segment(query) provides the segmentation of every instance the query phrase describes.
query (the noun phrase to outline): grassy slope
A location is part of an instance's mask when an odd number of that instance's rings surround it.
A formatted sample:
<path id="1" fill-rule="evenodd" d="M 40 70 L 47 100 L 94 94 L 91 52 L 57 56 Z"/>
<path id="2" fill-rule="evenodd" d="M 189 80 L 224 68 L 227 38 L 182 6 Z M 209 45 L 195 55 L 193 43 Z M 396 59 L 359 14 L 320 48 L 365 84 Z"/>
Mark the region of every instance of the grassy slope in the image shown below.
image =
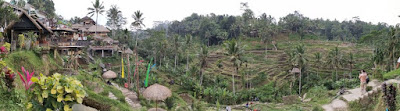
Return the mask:
<path id="1" fill-rule="evenodd" d="M 132 110 L 129 105 L 125 102 L 125 98 L 122 93 L 122 92 L 115 88 L 105 84 L 105 83 L 98 79 L 94 79 L 96 80 L 95 82 L 100 85 L 99 86 L 103 87 L 104 91 L 98 94 L 94 93 L 92 88 L 84 84 L 84 88 L 85 87 L 88 94 L 88 97 L 99 102 L 103 104 L 110 105 L 112 106 L 110 110 L 117 111 L 127 111 Z M 21 66 L 23 66 L 29 71 L 35 71 L 35 75 L 33 75 L 38 77 L 39 73 L 44 73 L 45 65 L 44 66 L 44 61 L 42 61 L 42 57 L 36 54 L 32 51 L 18 51 L 12 53 L 8 55 L 5 59 L 6 62 L 9 67 L 16 71 L 21 72 Z M 23 108 L 22 104 L 16 103 L 5 103 L 10 101 L 1 101 L 0 104 L 4 104 L 0 106 L 0 111 L 3 109 L 18 110 L 23 110 L 20 108 Z M 60 68 L 62 68 L 62 66 L 60 66 L 60 62 L 55 59 L 50 55 L 47 60 L 49 63 L 49 70 L 56 70 Z M 18 76 L 15 80 L 16 92 L 17 93 L 22 96 L 25 90 L 21 84 L 23 83 L 21 81 Z M 83 80 L 88 80 L 90 79 L 89 75 L 85 74 L 86 75 L 77 75 L 76 77 L 83 82 Z M 117 100 L 113 100 L 109 98 L 108 97 L 108 92 L 112 92 L 118 99 Z M 3 98 L 3 94 L 0 98 Z"/>
<path id="2" fill-rule="evenodd" d="M 86 90 L 88 94 L 88 98 L 92 99 L 102 104 L 106 105 L 110 105 L 112 111 L 128 111 L 132 110 L 128 104 L 128 103 L 125 102 L 125 97 L 122 93 L 122 92 L 115 88 L 106 84 L 101 80 L 98 78 L 93 78 L 89 73 L 81 72 L 80 75 L 76 75 L 77 80 L 81 80 L 83 84 L 86 88 Z M 95 93 L 93 89 L 97 87 L 99 87 L 103 88 L 103 91 L 99 93 Z M 117 98 L 117 100 L 110 99 L 108 96 L 109 92 L 113 93 Z M 90 84 L 87 82 L 96 83 L 94 84 Z"/>
<path id="3" fill-rule="evenodd" d="M 383 78 L 386 79 L 392 79 L 397 77 L 400 76 L 400 69 L 395 69 L 397 70 L 394 70 L 390 72 L 383 74 Z"/>
<path id="4" fill-rule="evenodd" d="M 10 54 L 5 58 L 4 59 L 6 63 L 9 67 L 15 71 L 21 72 L 21 66 L 23 66 L 29 71 L 35 71 L 35 75 L 33 76 L 38 76 L 39 74 L 44 72 L 45 66 L 43 62 L 41 57 L 32 51 L 15 51 L 17 52 L 13 52 Z M 5 109 L 10 110 L 23 110 L 24 108 L 22 102 L 25 100 L 24 93 L 25 90 L 20 79 L 18 75 L 17 74 L 14 83 L 15 87 L 15 91 L 13 95 L 14 96 L 9 96 L 2 94 L 1 93 L 0 99 L 5 101 L 0 101 L 0 111 Z M 48 69 L 50 70 L 54 70 L 60 67 L 54 59 L 49 56 L 46 58 L 48 58 L 49 66 L 52 66 Z M 23 101 L 19 103 L 14 103 L 17 101 Z M 11 102 L 10 99 L 15 99 Z M 4 100 L 9 100 L 7 101 Z"/>

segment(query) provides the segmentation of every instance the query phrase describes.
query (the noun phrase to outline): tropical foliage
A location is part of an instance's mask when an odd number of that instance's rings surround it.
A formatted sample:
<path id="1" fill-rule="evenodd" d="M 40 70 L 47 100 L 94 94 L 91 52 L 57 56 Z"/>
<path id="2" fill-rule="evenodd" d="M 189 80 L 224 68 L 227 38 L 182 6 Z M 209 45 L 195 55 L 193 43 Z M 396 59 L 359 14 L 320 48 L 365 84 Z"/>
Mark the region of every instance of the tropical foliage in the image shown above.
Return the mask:
<path id="1" fill-rule="evenodd" d="M 29 98 L 32 102 L 28 104 L 33 104 L 32 110 L 55 110 L 72 111 L 71 106 L 76 103 L 82 104 L 83 99 L 86 95 L 86 93 L 81 82 L 72 77 L 64 76 L 60 74 L 56 73 L 51 76 L 47 77 L 42 74 L 41 73 L 39 78 L 33 77 L 31 81 L 35 83 L 32 87 L 32 92 L 29 93 Z M 29 106 L 28 109 L 30 109 Z"/>

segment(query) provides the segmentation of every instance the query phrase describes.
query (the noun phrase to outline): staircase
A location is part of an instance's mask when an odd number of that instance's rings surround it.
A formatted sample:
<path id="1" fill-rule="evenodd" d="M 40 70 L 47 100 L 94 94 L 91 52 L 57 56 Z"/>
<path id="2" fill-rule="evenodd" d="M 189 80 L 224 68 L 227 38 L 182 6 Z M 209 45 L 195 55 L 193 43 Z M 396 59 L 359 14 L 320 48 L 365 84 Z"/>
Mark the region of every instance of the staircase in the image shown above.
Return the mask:
<path id="1" fill-rule="evenodd" d="M 86 60 L 91 63 L 94 63 L 95 59 L 90 55 L 90 49 L 87 49 L 86 54 L 87 55 Z"/>
<path id="2" fill-rule="evenodd" d="M 141 108 L 142 107 L 139 100 L 138 101 L 138 97 L 136 93 L 128 90 L 128 89 L 118 86 L 118 84 L 114 83 L 112 83 L 112 85 L 121 91 L 125 97 L 125 100 L 132 108 L 137 109 Z"/>

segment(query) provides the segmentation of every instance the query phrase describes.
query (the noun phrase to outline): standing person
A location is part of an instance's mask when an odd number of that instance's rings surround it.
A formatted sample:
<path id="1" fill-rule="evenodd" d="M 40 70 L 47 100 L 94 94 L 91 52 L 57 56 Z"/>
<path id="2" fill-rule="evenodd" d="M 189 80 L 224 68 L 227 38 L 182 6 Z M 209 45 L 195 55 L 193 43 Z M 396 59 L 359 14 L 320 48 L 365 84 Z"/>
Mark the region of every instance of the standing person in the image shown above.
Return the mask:
<path id="1" fill-rule="evenodd" d="M 226 106 L 226 111 L 231 111 L 231 107 L 230 106 Z"/>
<path id="2" fill-rule="evenodd" d="M 400 56 L 397 61 L 397 65 L 396 69 L 398 69 L 400 65 Z"/>
<path id="3" fill-rule="evenodd" d="M 367 77 L 367 72 L 366 74 L 365 70 L 361 70 L 361 73 L 359 74 L 360 84 L 361 94 L 363 95 L 366 91 L 367 79 L 366 81 Z"/>

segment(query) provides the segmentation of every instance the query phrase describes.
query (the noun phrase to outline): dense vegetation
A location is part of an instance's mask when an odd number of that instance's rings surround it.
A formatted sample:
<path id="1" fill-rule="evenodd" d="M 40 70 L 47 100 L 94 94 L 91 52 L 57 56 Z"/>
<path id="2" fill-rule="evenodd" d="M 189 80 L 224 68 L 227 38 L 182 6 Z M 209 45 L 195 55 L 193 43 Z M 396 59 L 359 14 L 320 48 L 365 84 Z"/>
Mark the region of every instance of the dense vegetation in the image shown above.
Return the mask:
<path id="1" fill-rule="evenodd" d="M 204 16 L 194 13 L 180 21 L 162 22 L 150 29 L 143 29 L 144 14 L 140 11 L 135 11 L 132 17 L 136 20 L 130 23 L 134 31 L 122 28 L 127 22 L 116 5 L 106 11 L 101 1 L 96 0 L 88 10 L 91 17 L 106 12 L 107 16 L 107 25 L 112 31 L 109 35 L 114 39 L 120 41 L 121 47 L 128 47 L 134 50 L 136 56 L 127 58 L 132 66 L 127 68 L 133 74 L 133 70 L 138 69 L 134 74 L 140 74 L 134 78 L 118 78 L 111 81 L 123 86 L 129 80 L 135 82 L 129 89 L 137 91 L 145 86 L 141 81 L 145 79 L 144 73 L 150 60 L 157 65 L 150 75 L 149 84 L 162 84 L 170 88 L 173 92 L 172 96 L 159 106 L 171 110 L 215 110 L 227 105 L 245 104 L 250 101 L 257 100 L 263 103 L 253 105 L 252 108 L 264 110 L 321 110 L 321 104 L 329 103 L 336 95 L 337 90 L 341 87 L 352 88 L 359 86 L 358 71 L 364 68 L 370 74 L 372 79 L 384 80 L 399 77 L 399 70 L 394 70 L 397 56 L 400 52 L 399 37 L 399 27 L 382 23 L 374 24 L 362 21 L 357 17 L 347 21 L 341 21 L 318 18 L 319 19 L 311 19 L 296 11 L 278 19 L 264 13 L 259 16 L 255 16 L 253 11 L 245 3 L 241 3 L 243 14 L 238 16 L 209 14 Z M 109 58 L 95 58 L 98 60 L 85 67 L 78 67 L 79 74 L 71 77 L 64 77 L 66 84 L 72 84 L 83 87 L 76 90 L 84 90 L 87 94 L 87 98 L 80 100 L 81 94 L 76 99 L 76 103 L 97 104 L 96 108 L 106 110 L 131 110 L 121 91 L 106 84 L 102 78 L 100 64 L 111 63 L 111 70 L 120 71 L 121 56 L 114 56 Z M 16 71 L 21 66 L 40 72 L 51 71 L 57 71 L 64 68 L 63 62 L 68 63 L 71 57 L 61 57 L 53 53 L 43 56 L 38 53 L 36 46 L 32 49 L 20 47 L 19 51 L 11 53 L 3 62 Z M 2 98 L 12 95 L 10 100 L 3 103 L 11 106 L 0 106 L 0 108 L 8 108 L 19 110 L 30 104 L 22 104 L 24 98 L 30 95 L 23 95 L 24 90 L 20 90 L 21 86 L 12 92 L 6 91 L 7 83 L 2 83 Z M 43 11 L 53 12 L 51 0 L 39 1 L 31 0 L 27 3 L 34 3 Z M 49 94 L 64 94 L 64 89 L 66 97 L 59 97 L 55 95 L 46 95 L 54 101 L 58 99 L 68 101 L 67 96 L 70 89 L 57 88 L 56 92 Z M 44 96 L 50 91 L 37 88 L 43 95 L 35 94 L 35 103 L 43 103 Z M 154 107 L 156 102 L 145 101 L 143 97 L 139 96 L 143 109 Z M 62 109 L 61 106 L 70 107 L 70 103 L 56 104 L 52 109 Z M 79 16 L 70 19 L 68 24 L 80 22 Z M 113 93 L 118 99 L 108 99 L 108 93 Z M 0 21 L 11 21 L 11 17 L 0 17 Z M 357 103 L 351 103 L 355 109 L 364 107 Z M 21 35 L 20 46 L 24 46 L 25 36 Z M 291 103 L 284 101 L 291 97 L 295 97 Z M 75 78 L 82 81 L 82 86 L 75 82 Z M 8 13 L 8 9 L 0 9 L 1 13 Z M 374 101 L 373 105 L 380 107 L 379 101 Z M 56 75 L 50 76 L 51 73 L 46 73 L 49 77 L 60 78 Z M 33 35 L 26 34 L 28 39 L 32 40 Z M 34 107 L 43 109 L 44 107 L 39 104 Z M 312 99 L 307 102 L 299 102 L 308 98 Z M 48 6 L 40 6 L 47 2 L 51 2 Z M 139 64 L 140 59 L 147 61 Z M 17 79 L 16 83 L 23 84 Z M 20 103 L 15 106 L 11 103 Z M 39 57 L 49 58 L 44 60 Z M 15 0 L 16 4 L 21 4 Z"/>

